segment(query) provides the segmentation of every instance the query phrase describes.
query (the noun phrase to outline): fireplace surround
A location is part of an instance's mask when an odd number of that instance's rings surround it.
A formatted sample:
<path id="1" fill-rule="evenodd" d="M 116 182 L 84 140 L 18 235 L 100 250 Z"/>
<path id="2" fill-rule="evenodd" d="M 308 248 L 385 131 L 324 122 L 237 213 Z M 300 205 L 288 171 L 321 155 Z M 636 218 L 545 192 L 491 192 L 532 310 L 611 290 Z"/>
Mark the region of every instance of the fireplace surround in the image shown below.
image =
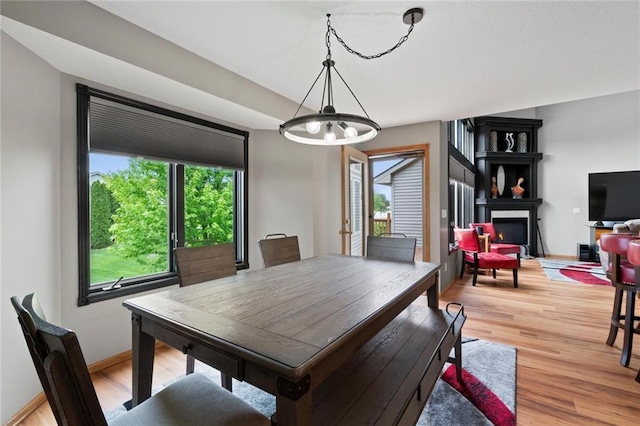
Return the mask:
<path id="1" fill-rule="evenodd" d="M 528 245 L 528 218 L 524 217 L 497 217 L 493 219 L 493 223 L 496 234 L 496 242 L 523 245 Z"/>

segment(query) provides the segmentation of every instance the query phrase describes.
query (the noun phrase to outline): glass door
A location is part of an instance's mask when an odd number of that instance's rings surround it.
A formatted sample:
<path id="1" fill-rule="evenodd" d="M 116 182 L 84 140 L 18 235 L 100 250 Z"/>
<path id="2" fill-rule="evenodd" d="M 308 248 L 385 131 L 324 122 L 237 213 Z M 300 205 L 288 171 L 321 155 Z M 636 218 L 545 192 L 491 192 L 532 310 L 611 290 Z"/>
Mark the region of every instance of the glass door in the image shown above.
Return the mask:
<path id="1" fill-rule="evenodd" d="M 369 219 L 367 197 L 369 193 L 369 171 L 367 155 L 349 146 L 342 146 L 342 190 L 343 194 L 342 211 L 342 225 L 339 232 L 342 236 L 342 254 L 361 256 L 365 255 L 365 242 L 369 227 L 367 223 Z"/>

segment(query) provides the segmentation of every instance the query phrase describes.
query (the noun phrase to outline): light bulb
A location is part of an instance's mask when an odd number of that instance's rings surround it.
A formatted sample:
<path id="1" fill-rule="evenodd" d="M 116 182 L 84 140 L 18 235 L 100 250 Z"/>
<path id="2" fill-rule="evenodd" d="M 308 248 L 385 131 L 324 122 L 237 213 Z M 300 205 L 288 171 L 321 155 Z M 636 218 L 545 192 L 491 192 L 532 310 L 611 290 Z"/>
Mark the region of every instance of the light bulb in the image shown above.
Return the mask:
<path id="1" fill-rule="evenodd" d="M 312 122 L 310 122 L 306 124 L 306 129 L 308 133 L 312 134 L 316 134 L 320 131 L 321 125 L 321 123 L 316 121 Z"/>
<path id="2" fill-rule="evenodd" d="M 336 140 L 336 136 L 333 129 L 333 125 L 329 122 L 326 126 L 326 130 L 324 136 L 324 140 L 327 142 L 332 142 Z"/>
<path id="3" fill-rule="evenodd" d="M 344 131 L 345 138 L 354 138 L 358 136 L 358 132 L 356 128 L 349 126 Z"/>

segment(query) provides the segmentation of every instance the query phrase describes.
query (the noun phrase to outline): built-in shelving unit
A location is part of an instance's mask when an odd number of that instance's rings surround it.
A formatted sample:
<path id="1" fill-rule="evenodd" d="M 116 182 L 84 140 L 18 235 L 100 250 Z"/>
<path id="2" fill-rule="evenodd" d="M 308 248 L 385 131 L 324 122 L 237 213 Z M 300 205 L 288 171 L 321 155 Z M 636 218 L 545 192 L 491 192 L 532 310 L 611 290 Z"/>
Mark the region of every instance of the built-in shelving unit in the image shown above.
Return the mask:
<path id="1" fill-rule="evenodd" d="M 542 126 L 542 120 L 484 116 L 474 118 L 476 151 L 475 156 L 476 175 L 475 188 L 476 193 L 475 214 L 477 222 L 489 222 L 498 214 L 508 217 L 515 212 L 528 212 L 528 243 L 530 255 L 537 256 L 537 207 L 543 203 L 537 192 L 538 179 L 537 164 L 544 156 L 538 150 L 537 130 Z M 519 178 L 524 178 L 522 198 L 514 198 L 511 189 L 517 183 Z M 494 198 L 492 192 L 492 177 L 499 184 L 503 182 L 501 190 Z"/>

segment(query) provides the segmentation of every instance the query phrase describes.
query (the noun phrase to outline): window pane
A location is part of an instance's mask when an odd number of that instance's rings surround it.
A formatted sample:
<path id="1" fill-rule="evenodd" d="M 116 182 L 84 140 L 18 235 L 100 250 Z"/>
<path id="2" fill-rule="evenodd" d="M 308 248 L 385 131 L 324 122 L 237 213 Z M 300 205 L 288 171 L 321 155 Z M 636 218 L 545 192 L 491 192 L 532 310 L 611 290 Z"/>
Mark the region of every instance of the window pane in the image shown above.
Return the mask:
<path id="1" fill-rule="evenodd" d="M 227 169 L 195 166 L 185 166 L 184 193 L 185 200 L 184 207 L 184 220 L 185 246 L 193 246 L 212 245 L 230 242 L 234 242 L 234 201 L 235 173 L 242 173 Z"/>
<path id="2" fill-rule="evenodd" d="M 94 285 L 117 280 L 121 277 L 125 279 L 161 273 L 169 271 L 168 254 L 169 233 L 168 228 L 168 164 L 135 158 L 94 153 L 90 153 L 90 239 L 91 243 L 90 266 L 90 284 Z"/>

